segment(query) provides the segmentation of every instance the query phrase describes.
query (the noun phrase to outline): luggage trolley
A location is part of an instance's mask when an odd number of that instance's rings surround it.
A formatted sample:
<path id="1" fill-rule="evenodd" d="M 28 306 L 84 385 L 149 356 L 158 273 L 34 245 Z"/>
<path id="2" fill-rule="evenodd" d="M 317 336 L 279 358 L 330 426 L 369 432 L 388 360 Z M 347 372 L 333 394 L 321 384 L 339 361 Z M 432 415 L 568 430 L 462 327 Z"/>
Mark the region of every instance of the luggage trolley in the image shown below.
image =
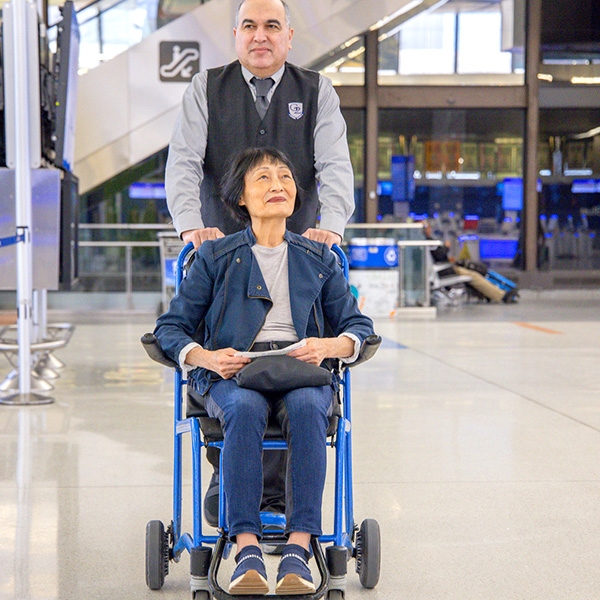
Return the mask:
<path id="1" fill-rule="evenodd" d="M 164 354 L 154 334 L 146 333 L 141 340 L 148 356 L 157 362 L 174 369 L 174 449 L 173 518 L 167 528 L 160 520 L 151 520 L 146 527 L 146 582 L 149 588 L 156 590 L 162 588 L 171 561 L 178 562 L 186 549 L 190 555 L 191 588 L 193 600 L 229 600 L 235 598 L 250 600 L 261 598 L 290 598 L 270 593 L 265 596 L 233 596 L 224 591 L 218 581 L 218 570 L 222 560 L 228 557 L 232 544 L 228 541 L 224 495 L 220 494 L 218 535 L 204 533 L 202 517 L 201 446 L 223 448 L 223 439 L 219 421 L 208 416 L 192 391 L 187 392 L 186 381 L 179 366 Z M 335 478 L 333 531 L 312 540 L 311 547 L 320 576 L 320 582 L 314 594 L 291 596 L 299 600 L 343 600 L 345 596 L 347 565 L 352 558 L 362 587 L 374 588 L 379 581 L 381 548 L 379 524 L 373 519 L 364 519 L 359 527 L 355 522 L 353 513 L 350 368 L 341 364 L 336 370 L 340 377 L 340 391 L 328 432 L 328 446 L 335 450 Z M 191 439 L 192 461 L 192 532 L 182 532 L 182 437 L 189 432 Z M 283 534 L 270 531 L 284 531 L 286 516 L 261 511 L 261 521 L 264 529 L 261 544 L 285 544 Z M 263 449 L 286 449 L 286 443 L 277 425 L 270 423 L 263 442 Z M 177 260 L 175 290 L 179 287 L 193 253 L 193 244 L 188 244 L 181 251 Z M 352 367 L 371 358 L 381 343 L 381 337 L 374 335 L 364 341 L 358 358 Z M 348 263 L 344 253 L 338 246 L 332 247 L 347 279 Z"/>
<path id="2" fill-rule="evenodd" d="M 158 233 L 160 253 L 161 271 L 162 276 L 161 303 L 159 314 L 167 310 L 169 303 L 175 292 L 176 288 L 176 275 L 178 259 L 180 253 L 184 245 L 175 231 L 163 231 Z"/>

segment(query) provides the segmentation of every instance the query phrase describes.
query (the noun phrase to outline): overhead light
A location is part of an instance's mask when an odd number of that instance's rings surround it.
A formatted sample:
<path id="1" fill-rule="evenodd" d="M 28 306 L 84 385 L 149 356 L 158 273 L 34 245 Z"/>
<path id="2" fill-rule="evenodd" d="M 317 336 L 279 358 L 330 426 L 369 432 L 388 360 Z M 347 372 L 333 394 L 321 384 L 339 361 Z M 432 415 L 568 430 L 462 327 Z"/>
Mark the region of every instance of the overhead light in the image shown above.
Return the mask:
<path id="1" fill-rule="evenodd" d="M 589 139 L 594 137 L 598 135 L 600 135 L 600 127 L 596 127 L 585 132 L 578 134 L 572 134 L 567 137 L 570 139 L 580 140 L 583 139 Z"/>
<path id="2" fill-rule="evenodd" d="M 562 58 L 545 58 L 542 62 L 547 65 L 566 65 L 571 66 L 586 65 L 586 66 L 590 64 L 590 59 Z"/>
<path id="3" fill-rule="evenodd" d="M 600 77 L 591 77 L 577 76 L 571 78 L 571 84 L 578 84 L 599 85 L 600 83 Z"/>
<path id="4" fill-rule="evenodd" d="M 591 169 L 565 169 L 564 174 L 566 176 L 589 176 L 593 175 L 593 170 Z"/>
<path id="5" fill-rule="evenodd" d="M 544 81 L 551 82 L 553 81 L 553 77 L 551 74 L 539 73 L 537 74 L 537 78 Z"/>
<path id="6" fill-rule="evenodd" d="M 339 48 L 344 49 L 348 47 L 349 47 L 358 41 L 359 41 L 360 37 L 356 36 L 355 36 L 339 46 L 341 47 Z"/>
<path id="7" fill-rule="evenodd" d="M 462 180 L 478 180 L 481 178 L 481 174 L 478 172 L 458 172 L 452 171 L 447 174 L 447 179 Z"/>
<path id="8" fill-rule="evenodd" d="M 347 60 L 351 60 L 359 56 L 365 52 L 365 47 L 361 46 L 347 55 Z"/>
<path id="9" fill-rule="evenodd" d="M 339 72 L 342 73 L 363 73 L 364 71 L 364 67 L 358 66 L 343 66 L 339 68 Z"/>

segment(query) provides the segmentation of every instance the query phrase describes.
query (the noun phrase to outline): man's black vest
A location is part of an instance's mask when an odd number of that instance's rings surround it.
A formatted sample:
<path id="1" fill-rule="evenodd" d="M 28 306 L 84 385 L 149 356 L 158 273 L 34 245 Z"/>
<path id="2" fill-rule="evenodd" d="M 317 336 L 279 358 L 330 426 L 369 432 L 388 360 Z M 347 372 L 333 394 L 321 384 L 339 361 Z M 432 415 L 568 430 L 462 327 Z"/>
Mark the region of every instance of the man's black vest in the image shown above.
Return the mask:
<path id="1" fill-rule="evenodd" d="M 265 118 L 261 121 L 255 106 L 251 91 L 243 77 L 240 63 L 236 61 L 226 66 L 208 70 L 207 83 L 208 117 L 208 136 L 204 167 L 204 178 L 201 188 L 202 216 L 205 227 L 219 227 L 226 235 L 240 230 L 243 226 L 233 218 L 219 199 L 219 183 L 234 154 L 248 147 L 273 147 L 285 153 L 292 161 L 301 193 L 302 204 L 299 210 L 288 219 L 287 226 L 289 230 L 300 234 L 316 224 L 318 212 L 318 201 L 314 162 L 314 133 L 316 121 L 319 78 L 318 73 L 287 64 L 283 76 L 272 97 Z"/>

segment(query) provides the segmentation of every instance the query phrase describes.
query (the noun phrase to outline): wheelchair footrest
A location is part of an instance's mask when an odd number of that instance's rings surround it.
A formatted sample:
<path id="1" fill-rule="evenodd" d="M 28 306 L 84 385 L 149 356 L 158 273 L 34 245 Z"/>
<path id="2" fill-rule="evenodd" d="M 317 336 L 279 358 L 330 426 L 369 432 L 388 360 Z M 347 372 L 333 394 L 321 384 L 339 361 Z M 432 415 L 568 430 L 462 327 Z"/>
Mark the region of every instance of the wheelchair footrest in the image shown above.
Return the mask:
<path id="1" fill-rule="evenodd" d="M 328 590 L 329 584 L 329 573 L 321 545 L 317 539 L 311 540 L 311 546 L 321 579 L 320 585 L 314 594 L 304 595 L 280 595 L 276 594 L 258 595 L 232 595 L 223 590 L 217 580 L 218 571 L 223 554 L 227 541 L 225 537 L 221 536 L 218 540 L 215 546 L 212 557 L 209 570 L 209 586 L 213 597 L 217 600 L 264 600 L 265 598 L 287 600 L 294 597 L 294 600 L 319 600 L 325 596 Z M 271 542 L 271 535 L 268 534 L 262 538 L 261 542 L 264 542 L 267 536 Z"/>

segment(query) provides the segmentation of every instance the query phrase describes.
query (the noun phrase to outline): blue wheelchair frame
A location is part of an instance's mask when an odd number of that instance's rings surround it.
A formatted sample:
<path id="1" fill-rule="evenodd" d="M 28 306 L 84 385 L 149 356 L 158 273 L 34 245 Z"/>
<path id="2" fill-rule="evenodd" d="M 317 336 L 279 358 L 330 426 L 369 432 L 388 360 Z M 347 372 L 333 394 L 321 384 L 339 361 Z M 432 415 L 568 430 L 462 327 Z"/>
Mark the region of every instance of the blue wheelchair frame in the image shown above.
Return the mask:
<path id="1" fill-rule="evenodd" d="M 226 599 L 235 597 L 224 592 L 217 583 L 216 576 L 221 557 L 228 554 L 231 544 L 226 537 L 226 501 L 224 493 L 219 494 L 219 523 L 220 535 L 206 535 L 203 530 L 202 505 L 201 448 L 210 446 L 222 449 L 223 441 L 204 441 L 199 418 L 184 416 L 185 399 L 184 387 L 187 383 L 179 366 L 167 359 L 169 366 L 175 367 L 173 486 L 173 519 L 163 541 L 168 547 L 153 548 L 148 538 L 149 528 L 158 521 L 149 522 L 147 532 L 147 584 L 153 589 L 159 589 L 168 570 L 168 559 L 178 562 L 185 549 L 190 553 L 192 566 L 191 586 L 194 597 Z M 352 486 L 351 388 L 349 368 L 342 368 L 340 374 L 341 416 L 338 417 L 335 435 L 327 440 L 327 445 L 336 449 L 333 532 L 321 536 L 312 542 L 312 548 L 321 576 L 321 584 L 314 595 L 295 596 L 298 600 L 323 598 L 344 598 L 346 563 L 351 556 L 357 558 L 357 570 L 364 587 L 374 587 L 379 577 L 380 545 L 378 524 L 372 519 L 364 520 L 360 529 L 355 525 Z M 191 437 L 192 463 L 192 502 L 193 510 L 192 533 L 182 532 L 182 448 L 183 436 L 189 433 Z M 187 244 L 179 254 L 176 273 L 176 291 L 182 282 L 188 257 L 193 250 L 193 244 Z M 261 512 L 262 526 L 275 525 L 284 530 L 286 516 L 268 512 Z M 165 570 L 152 585 L 152 558 L 149 553 L 161 553 L 158 568 Z M 286 440 L 265 440 L 262 445 L 265 450 L 282 450 L 287 448 Z M 344 275 L 348 279 L 348 261 L 343 251 L 337 246 L 333 246 Z M 327 550 L 327 566 L 320 544 L 332 544 Z M 215 545 L 216 560 L 206 548 Z M 376 350 L 381 340 L 377 338 L 372 344 Z M 269 593 L 268 598 L 280 597 Z M 366 561 L 368 551 L 372 556 Z M 361 567 L 369 572 L 361 573 Z"/>

